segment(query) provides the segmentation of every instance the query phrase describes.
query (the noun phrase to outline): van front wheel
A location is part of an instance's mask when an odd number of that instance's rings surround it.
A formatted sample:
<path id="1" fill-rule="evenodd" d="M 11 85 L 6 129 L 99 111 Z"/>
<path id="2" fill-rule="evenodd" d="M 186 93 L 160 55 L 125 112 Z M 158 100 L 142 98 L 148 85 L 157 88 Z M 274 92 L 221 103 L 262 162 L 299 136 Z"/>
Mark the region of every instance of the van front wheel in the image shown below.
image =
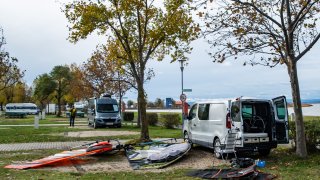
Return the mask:
<path id="1" fill-rule="evenodd" d="M 221 143 L 219 138 L 217 138 L 214 140 L 213 147 L 214 151 L 214 155 L 217 159 L 221 159 L 222 158 L 221 147 Z"/>
<path id="2" fill-rule="evenodd" d="M 191 146 L 191 148 L 193 144 L 192 143 L 191 139 L 190 139 L 187 131 L 185 131 L 184 134 L 184 142 L 188 142 Z"/>
<path id="3" fill-rule="evenodd" d="M 97 125 L 95 119 L 93 123 L 93 128 L 96 129 L 97 129 Z"/>

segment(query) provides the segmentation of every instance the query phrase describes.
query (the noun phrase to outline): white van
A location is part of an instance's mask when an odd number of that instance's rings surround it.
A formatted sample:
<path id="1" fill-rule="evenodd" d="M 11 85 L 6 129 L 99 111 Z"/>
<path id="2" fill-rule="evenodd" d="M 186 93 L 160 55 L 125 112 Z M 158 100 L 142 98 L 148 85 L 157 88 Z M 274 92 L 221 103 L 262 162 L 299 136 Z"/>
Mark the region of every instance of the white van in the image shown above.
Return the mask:
<path id="1" fill-rule="evenodd" d="M 211 148 L 213 148 L 217 158 L 221 158 L 223 153 L 224 148 L 228 146 L 228 144 L 233 143 L 235 152 L 244 151 L 257 151 L 262 155 L 268 155 L 271 149 L 277 147 L 277 144 L 289 142 L 288 135 L 288 118 L 286 98 L 282 96 L 269 100 L 263 99 L 241 98 L 225 100 L 211 100 L 211 101 L 195 103 L 190 109 L 188 117 L 184 121 L 183 130 L 184 134 L 184 138 L 188 140 L 192 143 Z M 227 140 L 230 134 L 235 134 L 234 141 Z"/>
<path id="2" fill-rule="evenodd" d="M 38 113 L 38 109 L 36 105 L 37 104 L 31 103 L 9 103 L 5 105 L 6 115 L 11 116 L 21 115 L 25 114 L 25 115 L 29 114 L 33 114 L 33 115 Z"/>
<path id="3" fill-rule="evenodd" d="M 95 129 L 99 127 L 105 127 L 107 126 L 112 127 L 116 127 L 120 128 L 122 126 L 121 121 L 121 117 L 117 102 L 114 98 L 113 100 L 110 95 L 105 95 L 98 98 L 93 98 L 89 99 L 88 104 L 88 126 L 92 125 Z"/>

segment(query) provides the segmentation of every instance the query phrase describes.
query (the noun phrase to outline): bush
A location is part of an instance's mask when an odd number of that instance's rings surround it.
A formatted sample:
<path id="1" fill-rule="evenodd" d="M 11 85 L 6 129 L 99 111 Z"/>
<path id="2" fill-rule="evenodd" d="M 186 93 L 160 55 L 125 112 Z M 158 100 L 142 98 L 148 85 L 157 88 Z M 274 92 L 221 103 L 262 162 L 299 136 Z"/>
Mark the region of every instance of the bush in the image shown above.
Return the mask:
<path id="1" fill-rule="evenodd" d="M 180 118 L 179 114 L 163 114 L 162 117 L 162 122 L 165 127 L 168 128 L 172 129 L 173 128 L 179 125 L 180 123 Z"/>
<path id="2" fill-rule="evenodd" d="M 134 117 L 134 112 L 123 112 L 123 120 L 126 121 L 133 121 Z"/>
<path id="3" fill-rule="evenodd" d="M 318 120 L 311 120 L 307 121 L 304 121 L 305 130 L 306 138 L 306 143 L 308 151 L 309 151 L 313 152 L 317 150 L 316 147 L 317 144 L 320 144 L 320 121 Z M 292 138 L 296 143 L 296 132 L 295 123 L 294 121 L 290 121 L 289 125 L 290 129 L 290 138 Z"/>
<path id="4" fill-rule="evenodd" d="M 146 118 L 149 123 L 149 125 L 154 126 L 158 123 L 158 114 L 156 113 L 147 113 L 146 116 Z"/>

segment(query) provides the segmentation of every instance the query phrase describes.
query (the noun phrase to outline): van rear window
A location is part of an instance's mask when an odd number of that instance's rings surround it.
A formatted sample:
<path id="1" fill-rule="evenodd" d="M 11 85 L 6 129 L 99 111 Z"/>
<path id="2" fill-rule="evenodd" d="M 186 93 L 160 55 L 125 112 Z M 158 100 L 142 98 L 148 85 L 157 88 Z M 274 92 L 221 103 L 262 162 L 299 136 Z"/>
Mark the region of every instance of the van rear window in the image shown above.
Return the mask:
<path id="1" fill-rule="evenodd" d="M 253 106 L 251 105 L 243 105 L 242 108 L 242 117 L 245 118 L 251 118 L 253 113 Z"/>
<path id="2" fill-rule="evenodd" d="M 277 116 L 279 120 L 281 120 L 285 119 L 286 115 L 286 111 L 285 106 L 283 101 L 278 101 L 280 102 L 276 102 L 276 106 Z"/>
<path id="3" fill-rule="evenodd" d="M 240 101 L 235 101 L 237 102 L 233 102 L 231 108 L 231 115 L 232 121 L 240 122 L 241 121 L 240 117 L 239 113 L 240 115 Z"/>

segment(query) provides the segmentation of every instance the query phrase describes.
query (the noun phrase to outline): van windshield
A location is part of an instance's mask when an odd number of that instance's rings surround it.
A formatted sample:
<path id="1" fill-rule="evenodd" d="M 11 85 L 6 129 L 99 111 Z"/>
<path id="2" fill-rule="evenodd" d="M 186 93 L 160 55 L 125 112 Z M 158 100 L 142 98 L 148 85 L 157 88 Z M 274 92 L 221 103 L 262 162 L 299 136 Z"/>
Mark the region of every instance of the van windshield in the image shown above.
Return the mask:
<path id="1" fill-rule="evenodd" d="M 118 105 L 114 104 L 97 104 L 97 112 L 99 113 L 114 112 L 118 112 Z"/>
<path id="2" fill-rule="evenodd" d="M 76 108 L 76 110 L 81 112 L 85 109 L 82 108 Z"/>

